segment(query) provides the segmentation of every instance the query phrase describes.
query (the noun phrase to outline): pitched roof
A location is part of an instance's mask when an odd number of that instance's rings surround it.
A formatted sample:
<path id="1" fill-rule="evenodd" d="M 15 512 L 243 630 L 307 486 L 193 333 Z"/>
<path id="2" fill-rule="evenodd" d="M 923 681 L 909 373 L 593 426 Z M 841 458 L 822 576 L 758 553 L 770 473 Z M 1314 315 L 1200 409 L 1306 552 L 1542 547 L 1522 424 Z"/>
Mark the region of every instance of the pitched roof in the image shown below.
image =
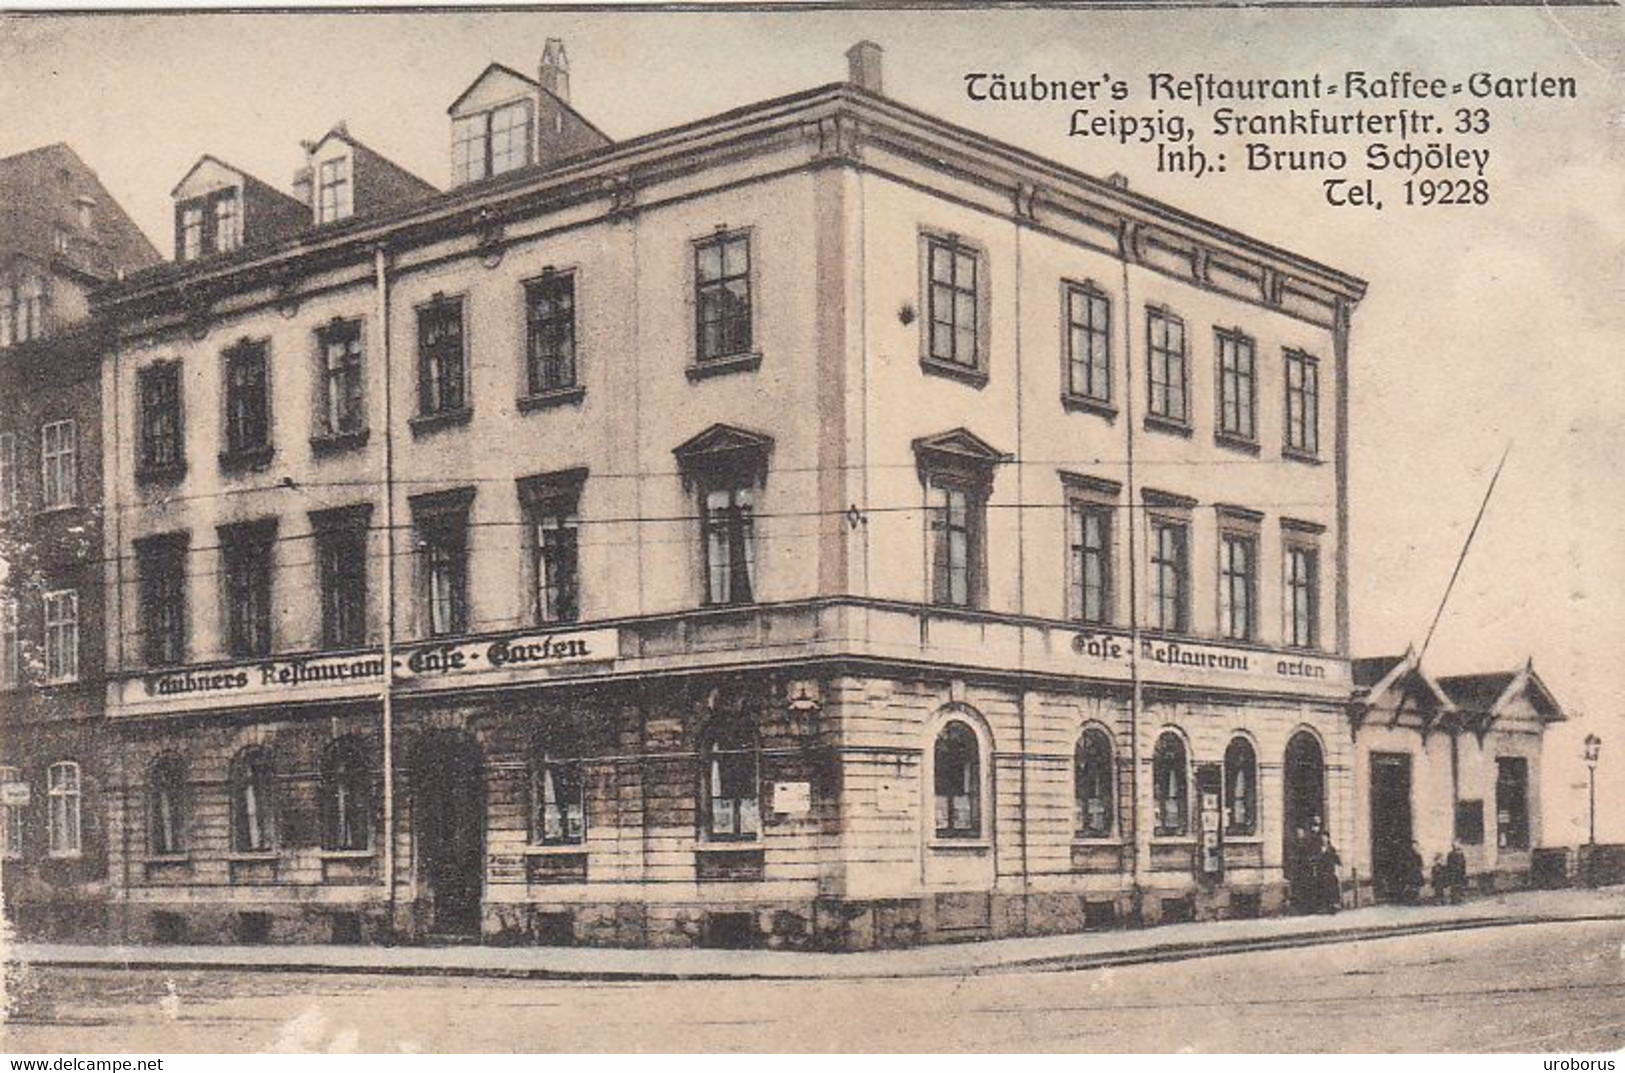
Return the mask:
<path id="1" fill-rule="evenodd" d="M 1510 672 L 1494 672 L 1442 677 L 1439 681 L 1448 696 L 1460 707 L 1476 713 L 1485 713 L 1492 709 L 1515 678 L 1515 674 Z"/>
<path id="2" fill-rule="evenodd" d="M 21 255 L 101 280 L 113 279 L 120 271 L 133 271 L 159 263 L 163 257 L 103 185 L 97 175 L 68 144 L 58 142 L 0 159 L 0 259 Z M 79 199 L 88 198 L 93 204 L 89 233 L 78 222 Z M 66 254 L 57 251 L 55 232 L 59 226 L 66 229 L 72 241 Z"/>
<path id="3" fill-rule="evenodd" d="M 533 90 L 546 93 L 570 114 L 608 142 L 615 141 L 565 100 L 547 90 L 535 79 L 501 63 L 491 62 L 447 108 L 448 115 L 453 113 L 483 80 L 493 72 L 501 72 L 521 81 Z"/>
<path id="4" fill-rule="evenodd" d="M 1353 659 L 1352 664 L 1353 683 L 1358 687 L 1368 689 L 1383 680 L 1393 668 L 1406 660 L 1406 655 L 1367 657 Z"/>

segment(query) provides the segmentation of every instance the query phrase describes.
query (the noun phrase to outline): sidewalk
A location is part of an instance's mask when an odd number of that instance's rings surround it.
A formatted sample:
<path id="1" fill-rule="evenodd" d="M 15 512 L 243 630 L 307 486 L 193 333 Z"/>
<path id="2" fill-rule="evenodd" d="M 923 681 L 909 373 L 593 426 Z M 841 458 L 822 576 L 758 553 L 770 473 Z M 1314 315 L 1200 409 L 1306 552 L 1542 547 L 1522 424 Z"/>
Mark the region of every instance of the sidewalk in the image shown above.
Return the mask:
<path id="1" fill-rule="evenodd" d="M 402 946 L 83 946 L 63 944 L 18 944 L 9 951 L 9 959 L 32 964 L 78 967 L 172 968 L 498 976 L 607 980 L 698 979 L 818 979 L 962 975 L 1003 971 L 1048 971 L 1175 960 L 1226 953 L 1381 938 L 1471 928 L 1603 919 L 1625 922 L 1625 886 L 1591 890 L 1527 891 L 1488 897 L 1455 906 L 1377 906 L 1323 916 L 1212 922 L 855 953 L 810 953 L 697 949 L 635 950 L 568 947 Z"/>

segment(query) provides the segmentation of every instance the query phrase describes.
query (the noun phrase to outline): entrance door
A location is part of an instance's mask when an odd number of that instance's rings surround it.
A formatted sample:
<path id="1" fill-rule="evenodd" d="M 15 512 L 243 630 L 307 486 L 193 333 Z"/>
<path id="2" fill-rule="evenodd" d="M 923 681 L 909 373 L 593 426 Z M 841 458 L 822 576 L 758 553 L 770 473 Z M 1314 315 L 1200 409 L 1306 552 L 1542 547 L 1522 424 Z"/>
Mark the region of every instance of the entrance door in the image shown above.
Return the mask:
<path id="1" fill-rule="evenodd" d="M 1370 758 L 1371 831 L 1371 852 L 1374 894 L 1379 901 L 1391 901 L 1399 898 L 1403 887 L 1413 833 L 1411 803 L 1411 759 L 1408 754 L 1388 753 L 1371 753 Z"/>
<path id="2" fill-rule="evenodd" d="M 435 734 L 420 745 L 414 773 L 416 823 L 421 877 L 427 884 L 432 906 L 432 931 L 450 935 L 479 935 L 484 855 L 484 801 L 481 759 L 477 745 L 463 734 Z"/>
<path id="3" fill-rule="evenodd" d="M 1284 841 L 1283 861 L 1287 862 L 1289 873 L 1301 838 L 1318 828 L 1326 828 L 1324 757 L 1319 742 L 1311 733 L 1300 731 L 1289 740 L 1284 757 L 1283 835 Z"/>

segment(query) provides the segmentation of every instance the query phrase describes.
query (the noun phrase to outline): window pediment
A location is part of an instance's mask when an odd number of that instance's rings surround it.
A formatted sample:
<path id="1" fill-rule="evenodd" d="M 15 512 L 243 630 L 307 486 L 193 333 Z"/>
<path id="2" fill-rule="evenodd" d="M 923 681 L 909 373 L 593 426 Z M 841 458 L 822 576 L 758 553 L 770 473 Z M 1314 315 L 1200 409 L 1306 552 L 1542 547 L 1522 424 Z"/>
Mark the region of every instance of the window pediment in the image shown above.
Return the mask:
<path id="1" fill-rule="evenodd" d="M 765 474 L 768 459 L 774 446 L 774 440 L 766 434 L 723 424 L 715 424 L 672 450 L 687 483 L 710 476 L 742 476 L 760 480 Z"/>
<path id="2" fill-rule="evenodd" d="M 961 427 L 950 431 L 914 440 L 912 445 L 922 473 L 938 476 L 956 477 L 983 485 L 991 483 L 993 470 L 997 464 L 1011 460 L 1013 456 L 995 448 L 965 428 Z"/>

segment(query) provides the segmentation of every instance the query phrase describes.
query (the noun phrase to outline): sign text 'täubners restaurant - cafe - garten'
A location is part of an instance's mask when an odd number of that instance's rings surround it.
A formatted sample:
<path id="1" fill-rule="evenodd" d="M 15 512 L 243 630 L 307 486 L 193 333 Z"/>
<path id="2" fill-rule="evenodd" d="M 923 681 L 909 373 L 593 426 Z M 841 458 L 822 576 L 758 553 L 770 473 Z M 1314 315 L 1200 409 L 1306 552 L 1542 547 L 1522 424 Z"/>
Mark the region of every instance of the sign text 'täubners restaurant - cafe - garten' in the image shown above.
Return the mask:
<path id="1" fill-rule="evenodd" d="M 160 705 L 166 708 L 182 708 L 202 704 L 259 703 L 322 696 L 343 697 L 365 695 L 380 687 L 385 673 L 385 658 L 378 650 L 343 655 L 290 657 L 232 665 L 152 673 L 129 683 L 124 698 L 129 707 Z M 571 664 L 614 661 L 619 654 L 619 635 L 615 628 L 520 636 L 482 642 L 417 644 L 398 648 L 393 655 L 393 680 L 407 686 L 433 689 L 438 680 L 451 679 L 463 683 L 483 677 L 494 681 L 546 677 L 552 667 Z"/>

